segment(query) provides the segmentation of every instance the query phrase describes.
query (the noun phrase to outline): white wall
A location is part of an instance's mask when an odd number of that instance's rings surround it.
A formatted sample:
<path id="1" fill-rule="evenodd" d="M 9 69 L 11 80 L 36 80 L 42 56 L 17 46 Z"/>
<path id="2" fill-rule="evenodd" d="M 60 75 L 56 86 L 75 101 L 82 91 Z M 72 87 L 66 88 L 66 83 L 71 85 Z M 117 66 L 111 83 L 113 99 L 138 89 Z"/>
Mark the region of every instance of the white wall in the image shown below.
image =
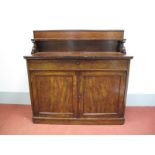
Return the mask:
<path id="1" fill-rule="evenodd" d="M 78 0 L 45 0 L 41 1 L 37 0 L 1 0 L 0 3 L 0 92 L 28 92 L 28 84 L 25 59 L 24 61 L 23 56 L 24 55 L 30 54 L 32 45 L 30 40 L 32 37 L 32 30 L 39 29 L 124 29 L 127 40 L 126 46 L 128 55 L 133 55 L 134 57 L 131 63 L 130 79 L 128 93 L 155 93 L 155 68 L 154 70 L 155 62 L 154 58 L 155 54 L 155 9 L 154 0 Z"/>

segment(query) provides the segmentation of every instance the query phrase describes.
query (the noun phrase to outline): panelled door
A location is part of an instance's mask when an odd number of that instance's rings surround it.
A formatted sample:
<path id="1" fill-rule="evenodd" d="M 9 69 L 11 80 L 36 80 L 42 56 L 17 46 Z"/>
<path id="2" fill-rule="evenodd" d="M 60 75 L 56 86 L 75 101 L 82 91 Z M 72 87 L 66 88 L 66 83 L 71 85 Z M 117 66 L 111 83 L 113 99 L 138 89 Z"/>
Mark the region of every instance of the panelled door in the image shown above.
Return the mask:
<path id="1" fill-rule="evenodd" d="M 71 118 L 76 117 L 77 113 L 77 91 L 76 84 L 77 78 L 76 80 L 75 72 L 65 71 L 67 72 L 55 71 L 33 71 L 30 73 L 31 77 L 32 97 L 32 103 L 34 110 L 35 108 L 34 115 L 35 116 L 45 116 L 57 118 L 62 118 L 66 117 L 67 118 Z"/>
<path id="2" fill-rule="evenodd" d="M 34 116 L 46 116 L 54 118 L 80 118 L 78 117 L 85 118 L 96 118 L 101 117 L 99 118 L 110 117 L 118 117 L 122 116 L 124 108 L 124 99 L 126 80 L 126 71 L 33 71 L 30 73 L 31 77 L 31 88 L 32 92 L 31 93 L 32 103 L 34 111 Z"/>
<path id="3" fill-rule="evenodd" d="M 122 109 L 124 109 L 124 98 L 125 88 L 126 80 L 125 82 L 126 76 L 126 72 L 116 71 L 84 71 L 80 73 L 79 86 L 79 109 L 80 117 L 96 118 L 99 117 L 118 117 L 122 115 L 123 113 Z"/>

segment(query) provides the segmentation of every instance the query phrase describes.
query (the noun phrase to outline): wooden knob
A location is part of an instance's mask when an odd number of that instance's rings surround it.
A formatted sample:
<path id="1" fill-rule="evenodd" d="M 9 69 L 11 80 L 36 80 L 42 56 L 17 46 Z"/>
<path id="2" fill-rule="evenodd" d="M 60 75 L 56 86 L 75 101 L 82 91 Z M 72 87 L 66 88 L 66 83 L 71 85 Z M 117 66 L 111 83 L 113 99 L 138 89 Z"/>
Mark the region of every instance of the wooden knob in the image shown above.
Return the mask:
<path id="1" fill-rule="evenodd" d="M 78 61 L 75 63 L 78 65 L 81 63 Z"/>

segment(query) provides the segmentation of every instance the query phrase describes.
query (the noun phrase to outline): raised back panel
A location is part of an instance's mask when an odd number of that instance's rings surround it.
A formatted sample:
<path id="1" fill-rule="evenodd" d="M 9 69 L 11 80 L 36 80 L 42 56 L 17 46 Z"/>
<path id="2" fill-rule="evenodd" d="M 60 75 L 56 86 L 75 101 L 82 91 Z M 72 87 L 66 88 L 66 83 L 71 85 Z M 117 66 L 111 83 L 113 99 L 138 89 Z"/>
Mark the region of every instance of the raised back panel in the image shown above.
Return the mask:
<path id="1" fill-rule="evenodd" d="M 62 51 L 69 52 L 76 51 L 81 52 L 79 51 L 92 52 L 98 52 L 102 51 L 113 52 L 121 52 L 121 47 L 120 49 L 121 41 L 113 40 L 37 40 L 36 43 L 37 47 L 39 52 L 64 52 Z"/>
<path id="2" fill-rule="evenodd" d="M 122 30 L 108 30 L 104 31 L 98 30 L 99 31 L 91 30 L 66 30 L 62 31 L 64 30 L 54 31 L 55 30 L 51 31 L 34 31 L 34 38 L 37 39 L 66 39 L 64 40 L 72 39 L 70 40 L 75 39 L 75 40 L 78 39 L 83 39 L 87 40 L 94 39 L 92 40 L 97 39 L 104 39 L 108 40 L 106 39 L 115 40 L 119 40 L 123 39 L 124 35 L 124 31 Z"/>
<path id="3" fill-rule="evenodd" d="M 123 46 L 124 41 L 123 39 L 124 35 L 124 31 L 120 30 L 114 31 L 88 31 L 73 31 L 69 30 L 71 31 L 34 31 L 34 39 L 32 39 L 34 46 L 32 52 L 32 53 L 41 52 L 119 52 L 123 53 L 125 52 Z"/>

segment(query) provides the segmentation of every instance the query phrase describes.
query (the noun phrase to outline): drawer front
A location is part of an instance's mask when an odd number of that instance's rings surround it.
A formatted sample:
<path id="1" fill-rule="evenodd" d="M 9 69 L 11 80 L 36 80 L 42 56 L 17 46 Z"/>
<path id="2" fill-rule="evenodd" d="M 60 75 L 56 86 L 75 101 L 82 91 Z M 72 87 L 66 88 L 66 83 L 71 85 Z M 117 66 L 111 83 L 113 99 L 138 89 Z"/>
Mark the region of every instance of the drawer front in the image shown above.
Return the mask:
<path id="1" fill-rule="evenodd" d="M 98 69 L 113 70 L 128 70 L 129 62 L 129 60 L 28 60 L 28 69 L 31 70 L 94 70 Z"/>

